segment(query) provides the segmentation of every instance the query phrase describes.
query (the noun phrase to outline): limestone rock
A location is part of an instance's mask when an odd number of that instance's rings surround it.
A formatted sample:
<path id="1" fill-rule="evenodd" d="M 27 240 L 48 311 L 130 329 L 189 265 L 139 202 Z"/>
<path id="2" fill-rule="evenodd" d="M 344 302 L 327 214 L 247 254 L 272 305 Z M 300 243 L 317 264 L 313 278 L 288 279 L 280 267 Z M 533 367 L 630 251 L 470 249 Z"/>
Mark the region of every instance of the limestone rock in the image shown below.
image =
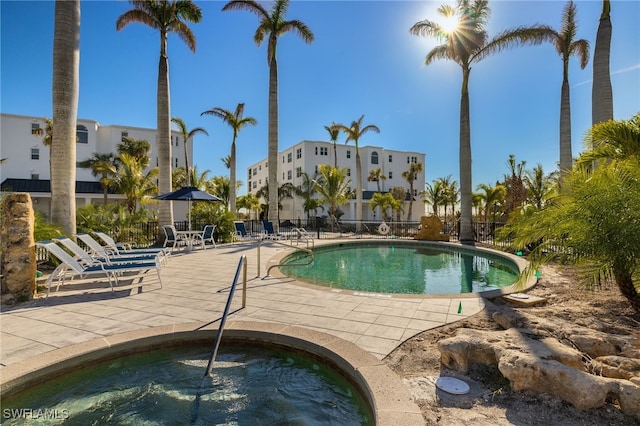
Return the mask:
<path id="1" fill-rule="evenodd" d="M 442 222 L 437 216 L 433 215 L 431 216 L 421 216 L 421 222 L 420 229 L 418 233 L 414 238 L 417 240 L 442 241 L 449 241 L 451 236 L 442 233 L 443 227 Z"/>
<path id="2" fill-rule="evenodd" d="M 640 360 L 621 356 L 609 355 L 611 356 L 601 356 L 592 361 L 592 366 L 595 372 L 600 374 L 606 377 L 626 379 L 630 379 L 635 376 L 640 378 Z"/>
<path id="3" fill-rule="evenodd" d="M 13 294 L 17 300 L 30 299 L 35 291 L 36 262 L 35 253 L 35 243 L 33 237 L 35 218 L 29 193 L 10 193 L 3 198 L 2 215 L 2 220 L 0 228 L 0 240 L 2 256 L 2 294 Z"/>

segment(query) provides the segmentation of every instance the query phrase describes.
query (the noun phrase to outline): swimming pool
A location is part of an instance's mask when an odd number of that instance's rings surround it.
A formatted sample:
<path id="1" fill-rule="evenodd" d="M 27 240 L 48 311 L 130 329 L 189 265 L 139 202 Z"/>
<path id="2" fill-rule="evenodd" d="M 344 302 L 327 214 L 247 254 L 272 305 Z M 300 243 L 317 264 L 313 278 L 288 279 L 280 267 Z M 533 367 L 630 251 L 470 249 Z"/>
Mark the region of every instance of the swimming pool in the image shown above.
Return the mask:
<path id="1" fill-rule="evenodd" d="M 108 336 L 45 353 L 6 367 L 0 379 L 3 424 L 91 424 L 91 414 L 81 407 L 93 405 L 89 395 L 99 387 L 105 388 L 98 408 L 113 409 L 108 416 L 120 416 L 119 412 L 126 412 L 126 418 L 118 423 L 110 417 L 99 420 L 92 424 L 141 424 L 138 420 L 154 415 L 160 416 L 143 424 L 189 424 L 191 419 L 197 419 L 191 424 L 256 424 L 255 415 L 271 421 L 279 412 L 286 412 L 291 421 L 274 421 L 269 424 L 315 424 L 313 420 L 298 421 L 294 410 L 301 410 L 288 399 L 299 395 L 303 413 L 312 405 L 320 403 L 313 412 L 324 417 L 324 410 L 343 410 L 344 402 L 354 402 L 362 421 L 383 425 L 391 425 L 389 418 L 404 424 L 420 424 L 422 417 L 409 392 L 398 377 L 374 356 L 351 343 L 332 335 L 300 327 L 264 322 L 231 321 L 226 326 L 218 358 L 221 362 L 213 370 L 213 379 L 202 380 L 209 350 L 217 331 L 203 328 L 202 322 L 156 327 Z M 264 372 L 257 386 L 260 395 L 249 398 L 242 381 L 255 372 Z M 98 383 L 93 377 L 93 372 L 106 369 L 116 372 L 120 379 L 106 385 Z M 83 384 L 87 392 L 70 391 L 63 386 L 75 375 L 90 379 Z M 139 373 L 151 360 L 159 361 L 160 368 L 147 375 L 152 380 L 140 379 Z M 318 383 L 325 388 L 313 398 L 304 388 Z M 167 360 L 172 360 L 177 374 L 168 374 Z M 250 355 L 255 350 L 272 354 L 264 357 Z M 177 355 L 171 355 L 175 347 L 188 348 Z M 22 394 L 34 399 L 11 400 Z M 59 401 L 44 399 L 50 396 L 63 399 Z M 311 378 L 297 380 L 309 373 Z M 128 355 L 134 355 L 133 361 L 127 361 Z M 234 347 L 241 347 L 240 352 L 234 352 Z M 167 407 L 167 400 L 176 403 Z M 335 396 L 340 402 L 330 402 Z M 346 424 L 341 420 L 333 424 Z M 285 388 L 293 383 L 295 388 Z"/>
<path id="2" fill-rule="evenodd" d="M 335 244 L 316 247 L 314 262 L 307 266 L 281 266 L 280 270 L 285 275 L 306 282 L 332 288 L 380 293 L 403 294 L 458 294 L 484 292 L 499 289 L 513 285 L 519 279 L 520 269 L 512 260 L 495 253 L 446 244 L 386 240 Z M 307 256 L 304 252 L 296 252 L 283 259 L 282 263 L 299 263 L 301 258 Z"/>
<path id="3" fill-rule="evenodd" d="M 357 389 L 330 365 L 301 353 L 257 345 L 227 345 L 220 350 L 210 377 L 202 379 L 207 364 L 210 348 L 201 346 L 161 349 L 102 362 L 47 382 L 33 389 L 2 401 L 3 415 L 13 412 L 14 418 L 2 424 L 41 424 L 41 420 L 63 420 L 71 424 L 250 424 L 353 424 L 372 425 L 373 421 L 369 408 Z M 27 408 L 34 411 L 20 415 L 20 409 Z"/>

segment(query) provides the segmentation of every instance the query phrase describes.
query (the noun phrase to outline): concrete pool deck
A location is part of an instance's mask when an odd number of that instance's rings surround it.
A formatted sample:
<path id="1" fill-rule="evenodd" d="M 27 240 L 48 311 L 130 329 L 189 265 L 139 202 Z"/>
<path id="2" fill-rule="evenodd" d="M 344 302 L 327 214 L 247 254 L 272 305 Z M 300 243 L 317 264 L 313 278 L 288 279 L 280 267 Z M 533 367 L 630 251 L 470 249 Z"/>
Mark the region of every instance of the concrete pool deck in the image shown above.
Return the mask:
<path id="1" fill-rule="evenodd" d="M 75 280 L 55 291 L 54 286 L 48 300 L 40 298 L 16 306 L 3 308 L 0 318 L 0 375 L 14 364 L 54 350 L 118 334 L 162 326 L 176 326 L 196 323 L 205 328 L 217 329 L 240 257 L 247 255 L 247 305 L 241 310 L 242 291 L 239 285 L 232 306 L 229 321 L 242 321 L 279 323 L 323 332 L 351 342 L 381 360 L 407 339 L 423 331 L 466 318 L 481 311 L 485 307 L 483 298 L 466 296 L 446 297 L 409 297 L 359 293 L 302 286 L 287 278 L 264 277 L 270 260 L 289 248 L 265 241 L 260 248 L 260 277 L 256 277 L 258 269 L 256 242 L 240 242 L 187 253 L 176 252 L 162 269 L 163 289 L 153 271 L 141 278 L 121 279 L 121 285 L 111 292 L 106 281 L 101 279 Z"/>

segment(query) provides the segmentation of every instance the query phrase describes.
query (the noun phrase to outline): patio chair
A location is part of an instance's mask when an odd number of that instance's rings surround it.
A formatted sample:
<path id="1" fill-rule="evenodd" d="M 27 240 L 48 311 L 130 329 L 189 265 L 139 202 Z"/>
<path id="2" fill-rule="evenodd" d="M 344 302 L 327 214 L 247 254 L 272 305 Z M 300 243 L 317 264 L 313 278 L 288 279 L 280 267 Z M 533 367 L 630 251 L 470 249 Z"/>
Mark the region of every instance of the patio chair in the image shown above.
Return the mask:
<path id="1" fill-rule="evenodd" d="M 275 240 L 283 239 L 286 238 L 285 235 L 280 234 L 275 232 L 272 221 L 263 220 L 263 227 L 265 231 L 264 238 Z"/>
<path id="2" fill-rule="evenodd" d="M 203 249 L 206 249 L 206 243 L 209 242 L 213 245 L 213 248 L 217 248 L 216 243 L 214 237 L 214 231 L 217 225 L 205 225 L 202 234 L 195 237 L 194 243 L 200 244 Z"/>
<path id="3" fill-rule="evenodd" d="M 245 226 L 244 222 L 240 221 L 235 221 L 234 224 L 236 230 L 236 234 L 234 237 L 235 240 L 239 240 L 241 241 L 245 240 L 262 239 L 264 234 L 258 234 L 248 233 Z"/>
<path id="4" fill-rule="evenodd" d="M 146 247 L 144 248 L 132 247 L 130 243 L 121 243 L 117 242 L 107 234 L 103 232 L 98 231 L 93 232 L 105 245 L 104 247 L 108 250 L 121 255 L 133 253 L 155 253 L 162 252 L 166 254 L 164 255 L 169 255 L 169 249 L 162 247 Z"/>
<path id="5" fill-rule="evenodd" d="M 47 280 L 47 291 L 46 298 L 48 298 L 52 281 L 58 277 L 58 288 L 64 284 L 65 277 L 70 273 L 72 277 L 78 275 L 81 279 L 91 275 L 101 274 L 107 277 L 112 292 L 114 292 L 113 282 L 118 286 L 118 277 L 121 273 L 128 272 L 135 272 L 139 274 L 143 274 L 154 268 L 156 269 L 161 289 L 162 283 L 160 273 L 160 266 L 158 261 L 150 262 L 123 263 L 113 264 L 109 264 L 93 259 L 90 264 L 77 260 L 68 253 L 59 245 L 52 241 L 38 241 L 36 245 L 47 250 L 50 254 L 61 262 L 59 266 L 53 271 Z"/>
<path id="6" fill-rule="evenodd" d="M 88 252 L 68 237 L 56 237 L 53 241 L 61 245 L 74 255 L 76 259 L 80 260 L 83 263 L 88 265 L 93 264 L 95 260 L 109 264 L 128 263 L 144 262 L 156 260 L 157 255 L 151 255 L 154 257 L 133 255 L 129 256 L 109 256 L 108 254 L 102 255 L 95 255 L 91 252 Z"/>
<path id="7" fill-rule="evenodd" d="M 169 254 L 165 250 L 143 251 L 131 251 L 120 254 L 101 244 L 88 234 L 84 233 L 79 233 L 75 236 L 88 248 L 91 255 L 99 259 L 107 259 L 107 261 L 116 261 L 124 259 L 151 260 L 155 260 L 155 257 L 159 256 L 162 263 L 166 263 Z"/>
<path id="8" fill-rule="evenodd" d="M 180 246 L 188 246 L 188 240 L 180 238 L 176 230 L 175 226 L 171 225 L 163 225 L 162 227 L 165 234 L 165 239 L 163 247 L 167 247 L 168 244 L 171 244 L 171 248 L 172 252 L 176 248 Z"/>

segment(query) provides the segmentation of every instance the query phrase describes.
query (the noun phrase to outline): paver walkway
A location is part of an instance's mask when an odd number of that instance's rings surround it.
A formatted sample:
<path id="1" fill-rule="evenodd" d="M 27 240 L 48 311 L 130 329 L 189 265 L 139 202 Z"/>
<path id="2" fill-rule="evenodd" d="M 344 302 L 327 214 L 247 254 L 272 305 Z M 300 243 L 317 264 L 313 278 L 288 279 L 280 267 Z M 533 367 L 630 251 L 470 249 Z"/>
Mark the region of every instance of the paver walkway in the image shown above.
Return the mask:
<path id="1" fill-rule="evenodd" d="M 235 295 L 230 320 L 262 321 L 290 324 L 329 333 L 351 342 L 382 359 L 405 340 L 420 332 L 473 315 L 484 308 L 483 298 L 456 298 L 407 297 L 356 293 L 336 290 L 318 289 L 296 284 L 293 280 L 264 277 L 268 260 L 288 248 L 268 242 L 262 243 L 260 259 L 261 277 L 256 277 L 258 265 L 256 242 L 218 245 L 218 248 L 174 254 L 162 270 L 163 289 L 159 284 L 154 270 L 141 279 L 125 280 L 112 294 L 106 281 L 97 280 L 73 281 L 52 292 L 47 301 L 42 298 L 10 308 L 4 308 L 0 316 L 0 366 L 7 369 L 13 363 L 56 349 L 106 336 L 155 326 L 199 322 L 212 325 L 220 319 L 240 257 L 246 254 L 248 263 L 247 307 L 241 310 L 241 287 Z M 462 314 L 457 313 L 461 302 Z"/>

